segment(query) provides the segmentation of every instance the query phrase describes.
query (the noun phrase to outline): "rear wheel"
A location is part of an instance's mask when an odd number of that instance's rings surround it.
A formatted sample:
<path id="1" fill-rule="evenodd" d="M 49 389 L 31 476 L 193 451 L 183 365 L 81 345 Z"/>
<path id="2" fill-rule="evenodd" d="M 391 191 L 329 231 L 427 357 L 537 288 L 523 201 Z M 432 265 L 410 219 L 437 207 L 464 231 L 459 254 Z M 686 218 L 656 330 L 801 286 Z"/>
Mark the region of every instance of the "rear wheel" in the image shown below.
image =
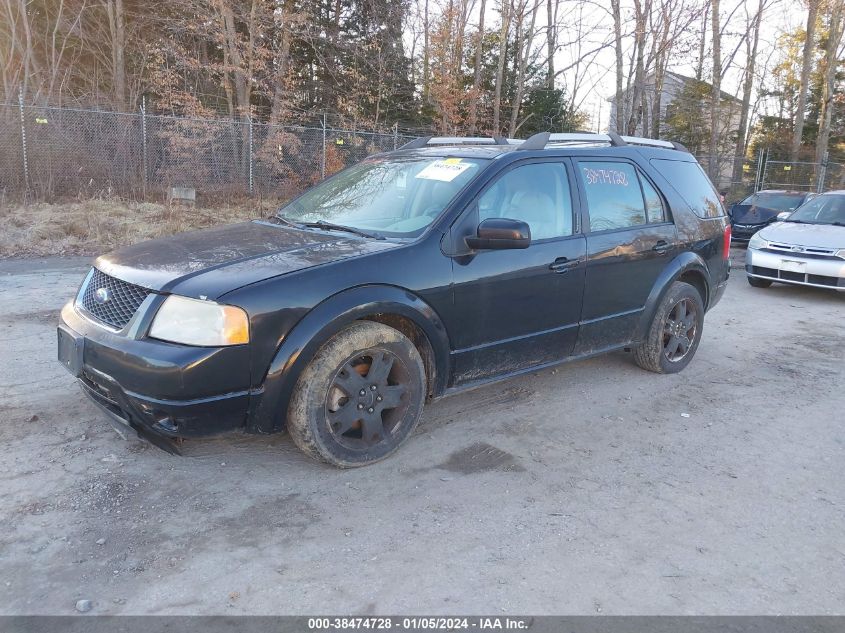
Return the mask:
<path id="1" fill-rule="evenodd" d="M 421 416 L 426 388 L 426 379 L 422 359 L 412 342 L 397 330 L 379 323 L 361 321 L 348 326 L 324 344 L 300 376 L 288 410 L 287 428 L 296 445 L 311 457 L 342 468 L 361 466 L 379 461 L 394 452 L 414 430 Z"/>
<path id="2" fill-rule="evenodd" d="M 772 280 L 762 279 L 750 276 L 747 276 L 748 283 L 753 287 L 758 288 L 769 288 L 772 284 Z"/>
<path id="3" fill-rule="evenodd" d="M 674 282 L 659 305 L 647 334 L 645 341 L 633 351 L 634 360 L 641 368 L 658 373 L 677 373 L 688 365 L 695 353 L 700 342 L 703 328 L 704 304 L 699 292 L 691 285 L 684 282 Z"/>

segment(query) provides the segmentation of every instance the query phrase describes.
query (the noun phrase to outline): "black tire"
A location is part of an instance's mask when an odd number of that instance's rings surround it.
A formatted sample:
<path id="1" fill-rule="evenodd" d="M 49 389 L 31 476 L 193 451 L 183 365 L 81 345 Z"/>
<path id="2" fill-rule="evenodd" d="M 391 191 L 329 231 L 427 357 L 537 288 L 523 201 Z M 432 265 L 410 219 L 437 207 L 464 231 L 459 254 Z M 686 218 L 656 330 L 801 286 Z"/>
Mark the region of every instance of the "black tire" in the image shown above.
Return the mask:
<path id="1" fill-rule="evenodd" d="M 642 368 L 657 373 L 676 373 L 687 367 L 696 351 L 702 336 L 704 313 L 704 303 L 698 291 L 692 285 L 682 282 L 673 282 L 657 309 L 645 339 L 642 344 L 633 350 L 634 361 Z"/>
<path id="2" fill-rule="evenodd" d="M 771 280 L 763 279 L 756 278 L 751 276 L 747 276 L 748 283 L 753 287 L 758 288 L 767 288 L 771 286 L 772 282 Z"/>
<path id="3" fill-rule="evenodd" d="M 287 429 L 296 445 L 309 456 L 340 468 L 349 468 L 371 464 L 389 456 L 409 437 L 419 422 L 426 392 L 426 378 L 423 362 L 413 343 L 399 331 L 380 323 L 359 321 L 343 329 L 322 346 L 299 378 L 287 414 Z"/>

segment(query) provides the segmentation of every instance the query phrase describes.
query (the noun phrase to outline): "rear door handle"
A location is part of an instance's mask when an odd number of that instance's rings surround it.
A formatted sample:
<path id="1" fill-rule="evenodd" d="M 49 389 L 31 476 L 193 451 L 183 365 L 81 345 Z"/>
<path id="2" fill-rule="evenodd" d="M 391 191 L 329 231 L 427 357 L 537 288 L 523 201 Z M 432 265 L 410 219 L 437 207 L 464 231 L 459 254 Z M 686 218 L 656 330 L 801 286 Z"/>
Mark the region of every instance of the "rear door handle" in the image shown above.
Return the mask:
<path id="1" fill-rule="evenodd" d="M 569 270 L 577 267 L 579 263 L 579 259 L 571 260 L 566 257 L 559 257 L 554 260 L 554 262 L 549 265 L 549 269 L 554 272 L 560 274 L 565 273 Z"/>
<path id="2" fill-rule="evenodd" d="M 669 249 L 669 244 L 664 240 L 659 240 L 652 249 L 654 251 L 661 255 L 666 253 Z"/>

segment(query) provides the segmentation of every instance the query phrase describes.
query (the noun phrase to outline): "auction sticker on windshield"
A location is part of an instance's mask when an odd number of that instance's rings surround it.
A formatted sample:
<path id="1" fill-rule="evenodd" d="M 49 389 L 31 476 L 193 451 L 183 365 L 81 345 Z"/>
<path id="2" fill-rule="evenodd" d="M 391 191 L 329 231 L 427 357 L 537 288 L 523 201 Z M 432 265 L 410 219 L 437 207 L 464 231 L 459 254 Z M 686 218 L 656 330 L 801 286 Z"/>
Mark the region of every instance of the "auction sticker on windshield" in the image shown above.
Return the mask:
<path id="1" fill-rule="evenodd" d="M 464 162 L 459 158 L 447 158 L 449 159 L 437 160 L 424 168 L 416 176 L 415 178 L 435 180 L 450 182 L 473 165 L 472 163 Z"/>

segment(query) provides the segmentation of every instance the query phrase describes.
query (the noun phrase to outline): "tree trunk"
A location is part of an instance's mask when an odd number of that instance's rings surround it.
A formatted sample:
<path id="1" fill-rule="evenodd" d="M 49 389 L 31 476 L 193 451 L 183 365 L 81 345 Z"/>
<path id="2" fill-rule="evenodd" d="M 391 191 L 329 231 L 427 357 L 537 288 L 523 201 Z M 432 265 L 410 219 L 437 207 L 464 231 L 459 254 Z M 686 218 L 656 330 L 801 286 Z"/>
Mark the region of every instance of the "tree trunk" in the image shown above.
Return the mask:
<path id="1" fill-rule="evenodd" d="M 720 6 L 719 0 L 711 0 L 712 45 L 713 77 L 710 103 L 711 109 L 711 125 L 709 145 L 708 172 L 711 179 L 718 184 L 718 178 L 719 164 L 718 157 L 720 134 L 720 109 L 721 87 L 721 39 L 719 10 Z"/>
<path id="2" fill-rule="evenodd" d="M 476 134 L 477 129 L 477 124 L 478 110 L 480 95 L 482 52 L 484 29 L 484 17 L 486 6 L 486 0 L 481 0 L 479 19 L 476 41 L 473 84 L 468 121 L 468 126 L 470 135 Z"/>
<path id="3" fill-rule="evenodd" d="M 517 130 L 517 125 L 520 107 L 524 92 L 526 71 L 535 33 L 536 19 L 540 4 L 540 0 L 534 0 L 534 5 L 531 16 L 531 21 L 527 32 L 524 37 L 523 48 L 517 52 L 521 52 L 516 83 L 516 91 L 511 111 L 511 116 L 509 130 L 509 136 L 514 137 Z M 522 19 L 520 19 L 520 30 L 522 25 Z M 525 7 L 527 10 L 527 2 Z"/>
<path id="4" fill-rule="evenodd" d="M 618 133 L 622 132 L 623 128 L 622 123 L 625 119 L 623 92 L 623 76 L 624 70 L 622 38 L 621 13 L 621 0 L 611 0 L 614 25 L 615 55 L 616 59 L 616 88 L 614 101 L 615 111 L 615 117 L 613 123 L 614 131 Z"/>
<path id="5" fill-rule="evenodd" d="M 793 135 L 790 151 L 790 159 L 794 162 L 798 160 L 803 137 L 807 93 L 812 66 L 815 35 L 815 27 L 818 15 L 820 0 L 808 0 L 808 13 L 805 42 L 804 42 L 801 74 Z"/>
<path id="6" fill-rule="evenodd" d="M 547 36 L 546 40 L 547 46 L 547 71 L 546 86 L 549 91 L 554 90 L 555 84 L 555 69 L 554 56 L 557 50 L 557 40 L 558 30 L 557 21 L 559 5 L 560 0 L 547 0 Z"/>
<path id="7" fill-rule="evenodd" d="M 743 93 L 738 133 L 735 150 L 732 177 L 733 183 L 740 183 L 743 175 L 743 167 L 747 145 L 747 130 L 749 121 L 750 105 L 753 86 L 761 23 L 766 0 L 758 0 L 758 8 L 751 25 L 752 31 L 751 37 L 746 39 L 746 46 L 747 60 L 743 85 Z"/>
<path id="8" fill-rule="evenodd" d="M 704 10 L 703 14 L 701 32 L 701 37 L 699 41 L 698 62 L 696 68 L 695 78 L 699 81 L 703 81 L 703 71 L 706 43 L 707 25 L 709 14 L 708 10 Z"/>
<path id="9" fill-rule="evenodd" d="M 430 38 L 429 33 L 430 29 L 429 8 L 429 0 L 424 0 L 424 16 L 423 29 L 424 33 L 423 54 L 423 101 L 425 104 L 429 103 L 430 97 Z"/>
<path id="10" fill-rule="evenodd" d="M 493 116 L 493 133 L 497 135 L 501 133 L 501 126 L 500 119 L 502 88 L 507 49 L 507 42 L 510 26 L 510 4 L 511 0 L 501 0 L 501 19 L 502 21 L 499 38 L 499 50 L 496 79 L 494 91 Z"/>
<path id="11" fill-rule="evenodd" d="M 124 110 L 126 106 L 126 81 L 125 58 L 126 37 L 125 32 L 125 18 L 123 6 L 123 0 L 108 0 L 106 7 L 109 21 L 109 28 L 111 40 L 112 74 L 113 104 L 120 110 Z"/>
<path id="12" fill-rule="evenodd" d="M 819 130 L 815 152 L 815 162 L 821 164 L 827 155 L 833 109 L 835 105 L 834 96 L 837 66 L 839 61 L 839 50 L 845 29 L 843 12 L 845 9 L 843 0 L 833 0 L 831 9 L 830 28 L 824 56 L 824 74 L 823 79 Z M 821 169 L 817 169 L 817 178 L 821 178 Z M 824 185 L 818 181 L 816 185 Z"/>

